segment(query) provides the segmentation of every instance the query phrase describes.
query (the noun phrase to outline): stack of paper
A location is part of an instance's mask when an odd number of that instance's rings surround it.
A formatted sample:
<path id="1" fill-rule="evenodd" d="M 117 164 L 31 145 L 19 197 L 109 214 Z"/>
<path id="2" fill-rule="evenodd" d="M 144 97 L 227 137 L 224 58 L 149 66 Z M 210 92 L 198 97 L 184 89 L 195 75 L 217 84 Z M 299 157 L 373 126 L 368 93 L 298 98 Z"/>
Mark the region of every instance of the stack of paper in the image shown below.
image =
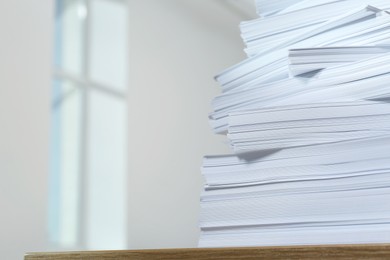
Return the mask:
<path id="1" fill-rule="evenodd" d="M 289 49 L 321 47 L 328 46 L 358 46 L 362 44 L 371 45 L 385 44 L 390 41 L 390 14 L 373 7 L 368 7 L 357 9 L 323 24 L 300 35 L 296 35 L 286 40 L 282 43 L 278 45 L 270 45 L 255 56 L 251 57 L 219 74 L 216 78 L 221 85 L 224 93 L 213 102 L 213 111 L 210 116 L 212 127 L 216 133 L 224 133 L 227 129 L 225 116 L 238 108 L 230 105 L 230 99 L 240 104 L 240 110 L 246 109 L 250 109 L 263 105 L 257 102 L 247 100 L 256 96 L 248 95 L 248 91 L 263 89 L 268 89 L 275 95 L 283 95 L 287 92 L 292 90 L 290 84 L 304 89 L 306 81 L 301 79 L 289 79 Z M 280 84 L 286 84 L 284 92 L 273 87 L 273 85 L 281 86 Z M 260 96 L 265 98 L 268 93 Z M 243 95 L 246 98 L 240 99 Z"/>
<path id="2" fill-rule="evenodd" d="M 279 106 L 250 111 L 233 112 L 229 117 L 229 132 L 228 136 L 230 140 L 235 152 L 249 151 L 265 149 L 274 149 L 330 143 L 359 139 L 379 135 L 390 135 L 390 105 L 386 103 L 366 101 L 348 101 L 346 102 L 326 102 L 306 104 Z"/>
<path id="3" fill-rule="evenodd" d="M 228 124 L 229 114 L 238 111 L 251 110 L 268 106 L 277 105 L 297 104 L 306 102 L 327 101 L 342 99 L 373 99 L 387 96 L 390 92 L 390 84 L 386 83 L 390 76 L 390 52 L 381 56 L 376 55 L 372 58 L 328 68 L 322 71 L 313 78 L 305 79 L 296 77 L 268 83 L 269 84 L 260 84 L 252 88 L 246 89 L 239 91 L 231 91 L 224 93 L 213 100 L 212 104 L 214 111 L 210 116 L 210 122 L 212 126 L 217 133 L 225 133 L 228 129 Z M 316 66 L 313 70 L 318 70 Z"/>
<path id="4" fill-rule="evenodd" d="M 239 156 L 222 156 L 206 157 L 202 168 L 207 184 L 201 200 L 201 225 L 202 233 L 199 245 L 203 247 L 315 244 L 360 243 L 373 243 L 388 242 L 390 238 L 390 172 L 389 137 L 375 137 L 323 145 L 264 151 Z"/>
<path id="5" fill-rule="evenodd" d="M 318 48 L 296 49 L 291 49 L 289 52 L 289 68 L 292 76 L 301 76 L 304 74 L 312 72 L 318 72 L 326 68 L 333 67 L 363 60 L 374 57 L 380 57 L 383 55 L 390 53 L 390 45 L 382 45 L 377 46 L 368 46 L 346 47 L 326 47 Z"/>
<path id="6" fill-rule="evenodd" d="M 390 14 L 385 10 L 390 9 L 390 2 L 383 0 L 287 0 L 281 1 L 257 0 L 256 5 L 260 18 L 241 23 L 242 37 L 246 45 L 247 59 L 215 76 L 222 88 L 222 94 L 213 99 L 210 123 L 215 133 L 226 134 L 234 154 L 221 156 L 206 156 L 201 170 L 206 182 L 201 198 L 200 237 L 200 247 L 367 243 L 390 242 L 390 113 Z"/>

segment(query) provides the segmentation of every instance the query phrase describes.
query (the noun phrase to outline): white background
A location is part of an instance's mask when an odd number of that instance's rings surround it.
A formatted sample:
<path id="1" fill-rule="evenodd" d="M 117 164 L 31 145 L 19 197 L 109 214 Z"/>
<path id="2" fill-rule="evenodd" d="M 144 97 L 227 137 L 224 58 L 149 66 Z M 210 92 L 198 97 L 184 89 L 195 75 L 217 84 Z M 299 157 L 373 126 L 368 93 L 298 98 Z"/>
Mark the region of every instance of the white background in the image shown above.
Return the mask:
<path id="1" fill-rule="evenodd" d="M 215 74 L 244 58 L 242 41 L 239 36 L 238 23 L 251 15 L 242 10 L 237 10 L 221 1 L 200 0 L 129 0 L 130 32 L 129 46 L 128 127 L 128 206 L 128 248 L 197 247 L 199 198 L 202 182 L 199 168 L 204 154 L 229 153 L 225 139 L 214 135 L 207 122 L 211 99 L 219 92 L 218 85 L 212 80 Z M 48 183 L 52 53 L 54 1 L 13 0 L 0 2 L 0 193 L 0 253 L 2 259 L 21 259 L 23 252 L 53 250 L 47 243 L 47 187 Z"/>

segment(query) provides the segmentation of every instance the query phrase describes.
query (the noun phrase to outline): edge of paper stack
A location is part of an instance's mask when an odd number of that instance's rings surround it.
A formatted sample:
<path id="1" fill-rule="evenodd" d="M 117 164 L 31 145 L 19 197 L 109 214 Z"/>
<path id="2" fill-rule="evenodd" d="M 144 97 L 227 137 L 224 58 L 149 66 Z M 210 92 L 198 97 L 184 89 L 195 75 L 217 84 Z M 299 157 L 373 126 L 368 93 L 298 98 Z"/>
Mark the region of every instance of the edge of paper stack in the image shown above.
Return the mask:
<path id="1" fill-rule="evenodd" d="M 215 133 L 226 135 L 233 152 L 229 155 L 204 156 L 202 170 L 205 184 L 201 199 L 200 230 L 199 247 L 252 246 L 380 243 L 390 242 L 390 12 L 390 0 L 257 0 L 256 5 L 259 18 L 241 23 L 240 28 L 248 58 L 218 74 L 216 78 L 223 92 L 212 101 L 212 111 L 209 116 L 210 124 Z"/>

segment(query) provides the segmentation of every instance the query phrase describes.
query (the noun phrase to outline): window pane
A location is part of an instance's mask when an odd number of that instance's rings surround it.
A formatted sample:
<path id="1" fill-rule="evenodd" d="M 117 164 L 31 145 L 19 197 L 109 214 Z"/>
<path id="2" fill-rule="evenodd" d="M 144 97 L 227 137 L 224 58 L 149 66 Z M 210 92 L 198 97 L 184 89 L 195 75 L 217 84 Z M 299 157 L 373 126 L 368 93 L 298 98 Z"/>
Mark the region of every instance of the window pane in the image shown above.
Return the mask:
<path id="1" fill-rule="evenodd" d="M 79 233 L 79 183 L 80 160 L 81 114 L 81 108 L 82 94 L 80 89 L 70 82 L 66 81 L 54 81 L 54 95 L 52 125 L 52 149 L 50 189 L 50 233 L 51 241 L 57 246 L 61 248 L 74 248 L 78 246 L 79 241 L 78 237 Z"/>
<path id="2" fill-rule="evenodd" d="M 87 189 L 88 194 L 87 217 L 85 223 L 87 223 L 87 249 L 124 249 L 127 245 L 126 235 L 127 231 L 126 225 L 127 217 L 126 200 L 127 196 L 126 185 L 126 171 L 127 141 L 126 136 L 127 130 L 126 115 L 127 111 L 125 99 L 110 96 L 104 93 L 91 90 L 89 93 L 89 102 L 88 113 L 89 119 L 87 160 L 88 164 Z"/>
<path id="3" fill-rule="evenodd" d="M 55 42 L 55 63 L 57 67 L 62 69 L 66 72 L 81 75 L 84 66 L 83 62 L 84 50 L 85 21 L 87 14 L 86 4 L 85 0 L 57 0 L 57 4 Z"/>
<path id="4" fill-rule="evenodd" d="M 124 1 L 100 0 L 95 0 L 90 2 L 91 26 L 90 42 L 91 44 L 90 49 L 89 72 L 92 80 L 105 85 L 112 86 L 116 90 L 123 91 L 126 89 L 127 59 L 127 9 Z"/>

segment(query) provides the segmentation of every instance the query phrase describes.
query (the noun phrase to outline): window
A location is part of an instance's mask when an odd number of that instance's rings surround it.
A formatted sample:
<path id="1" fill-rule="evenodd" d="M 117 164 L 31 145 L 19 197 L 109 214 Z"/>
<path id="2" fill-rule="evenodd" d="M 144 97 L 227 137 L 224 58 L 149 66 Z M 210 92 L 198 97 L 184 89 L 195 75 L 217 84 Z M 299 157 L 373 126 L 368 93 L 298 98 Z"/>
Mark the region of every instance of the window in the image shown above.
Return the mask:
<path id="1" fill-rule="evenodd" d="M 127 247 L 127 210 L 126 206 L 127 190 L 127 101 L 126 97 L 128 60 L 128 14 L 126 1 L 116 0 L 57 0 L 55 22 L 55 47 L 53 77 L 51 157 L 49 216 L 49 228 L 50 240 L 55 248 L 64 249 L 122 249 Z"/>

